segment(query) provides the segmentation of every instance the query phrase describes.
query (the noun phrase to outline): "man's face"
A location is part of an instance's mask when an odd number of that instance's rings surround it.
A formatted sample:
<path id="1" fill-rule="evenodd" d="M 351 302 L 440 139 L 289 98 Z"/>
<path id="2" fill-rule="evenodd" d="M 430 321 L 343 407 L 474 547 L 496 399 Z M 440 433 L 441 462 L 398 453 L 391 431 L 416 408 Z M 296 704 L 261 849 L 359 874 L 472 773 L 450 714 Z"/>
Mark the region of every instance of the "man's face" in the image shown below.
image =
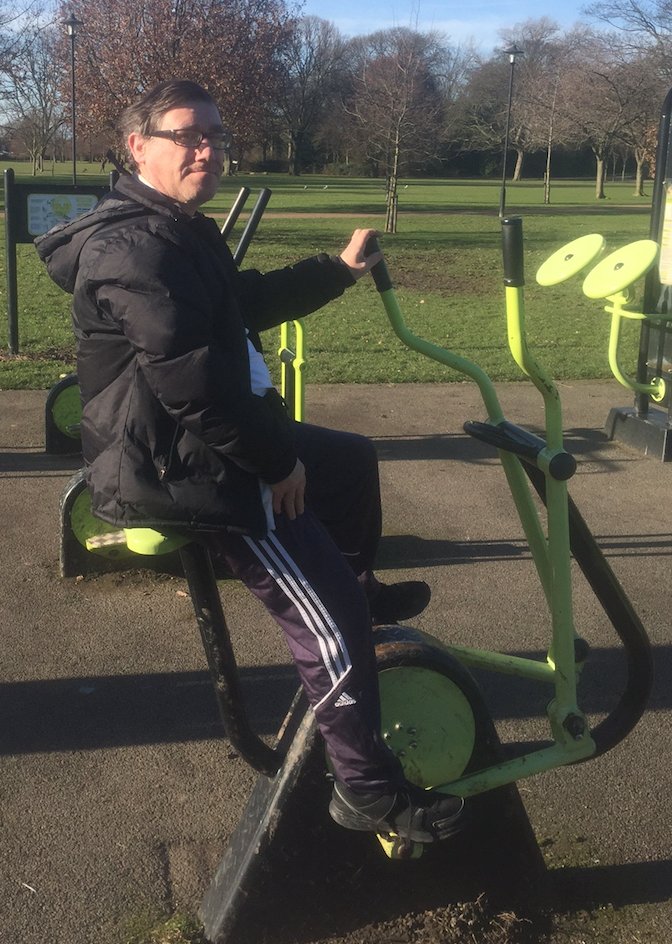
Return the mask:
<path id="1" fill-rule="evenodd" d="M 154 130 L 198 129 L 207 136 L 198 147 L 183 147 L 166 138 L 146 137 L 134 132 L 129 135 L 128 144 L 139 173 L 150 185 L 182 206 L 185 211 L 191 215 L 203 204 L 212 198 L 217 191 L 223 166 L 224 150 L 214 150 L 207 137 L 208 132 L 221 132 L 223 128 L 218 109 L 210 102 L 195 102 L 166 112 L 158 122 Z"/>

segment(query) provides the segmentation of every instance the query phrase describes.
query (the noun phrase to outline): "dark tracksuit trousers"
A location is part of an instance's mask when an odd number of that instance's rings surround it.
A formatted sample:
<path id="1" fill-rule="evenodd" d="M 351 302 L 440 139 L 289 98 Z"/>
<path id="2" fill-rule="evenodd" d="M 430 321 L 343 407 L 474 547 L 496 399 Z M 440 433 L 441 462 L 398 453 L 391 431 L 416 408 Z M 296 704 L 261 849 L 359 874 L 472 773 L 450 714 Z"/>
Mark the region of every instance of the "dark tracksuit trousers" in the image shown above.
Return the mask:
<path id="1" fill-rule="evenodd" d="M 386 748 L 380 733 L 380 708 L 372 631 L 366 593 L 381 532 L 381 511 L 377 456 L 372 443 L 364 437 L 297 423 L 295 427 L 297 453 L 306 468 L 306 511 L 292 522 L 284 515 L 276 516 L 276 529 L 260 540 L 230 533 L 217 538 L 217 551 L 231 571 L 260 599 L 283 630 L 330 757 L 335 778 L 362 792 L 399 785 L 404 780 L 399 762 Z"/>

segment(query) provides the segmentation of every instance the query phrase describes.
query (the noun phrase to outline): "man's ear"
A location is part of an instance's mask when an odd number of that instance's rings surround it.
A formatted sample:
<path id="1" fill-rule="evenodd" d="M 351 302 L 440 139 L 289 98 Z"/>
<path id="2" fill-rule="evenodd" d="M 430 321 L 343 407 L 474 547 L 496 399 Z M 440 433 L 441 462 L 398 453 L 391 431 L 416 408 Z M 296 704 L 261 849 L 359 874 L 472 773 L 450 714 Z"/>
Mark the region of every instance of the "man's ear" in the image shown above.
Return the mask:
<path id="1" fill-rule="evenodd" d="M 139 167 L 144 163 L 144 155 L 147 143 L 147 139 L 138 132 L 130 132 L 127 143 L 128 149 L 136 166 Z"/>

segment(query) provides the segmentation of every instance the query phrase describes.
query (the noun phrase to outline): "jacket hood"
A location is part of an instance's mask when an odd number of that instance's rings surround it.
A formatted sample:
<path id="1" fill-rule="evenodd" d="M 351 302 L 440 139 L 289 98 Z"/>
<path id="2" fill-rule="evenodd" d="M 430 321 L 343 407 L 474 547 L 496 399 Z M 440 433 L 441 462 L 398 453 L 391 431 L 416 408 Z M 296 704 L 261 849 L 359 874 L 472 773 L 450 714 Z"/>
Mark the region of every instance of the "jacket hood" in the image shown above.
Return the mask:
<path id="1" fill-rule="evenodd" d="M 104 196 L 94 208 L 66 223 L 59 224 L 33 241 L 40 259 L 44 262 L 53 281 L 70 294 L 74 292 L 81 253 L 88 239 L 99 230 L 106 226 L 150 213 L 166 214 L 176 218 L 185 215 L 174 203 L 164 196 L 139 182 L 136 178 L 126 175 L 119 179 L 114 189 Z"/>

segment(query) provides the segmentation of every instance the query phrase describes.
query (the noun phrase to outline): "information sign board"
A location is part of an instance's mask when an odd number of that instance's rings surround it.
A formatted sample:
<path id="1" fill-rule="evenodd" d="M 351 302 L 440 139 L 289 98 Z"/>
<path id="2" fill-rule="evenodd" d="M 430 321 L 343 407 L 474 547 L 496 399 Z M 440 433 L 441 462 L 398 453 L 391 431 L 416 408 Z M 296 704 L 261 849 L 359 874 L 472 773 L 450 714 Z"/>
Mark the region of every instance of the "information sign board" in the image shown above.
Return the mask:
<path id="1" fill-rule="evenodd" d="M 8 338 L 9 353 L 19 354 L 18 299 L 16 253 L 17 244 L 30 243 L 37 237 L 47 232 L 57 224 L 67 222 L 93 208 L 116 182 L 116 172 L 110 175 L 109 186 L 90 184 L 77 185 L 34 182 L 16 184 L 13 171 L 10 167 L 4 173 L 5 208 Z"/>

